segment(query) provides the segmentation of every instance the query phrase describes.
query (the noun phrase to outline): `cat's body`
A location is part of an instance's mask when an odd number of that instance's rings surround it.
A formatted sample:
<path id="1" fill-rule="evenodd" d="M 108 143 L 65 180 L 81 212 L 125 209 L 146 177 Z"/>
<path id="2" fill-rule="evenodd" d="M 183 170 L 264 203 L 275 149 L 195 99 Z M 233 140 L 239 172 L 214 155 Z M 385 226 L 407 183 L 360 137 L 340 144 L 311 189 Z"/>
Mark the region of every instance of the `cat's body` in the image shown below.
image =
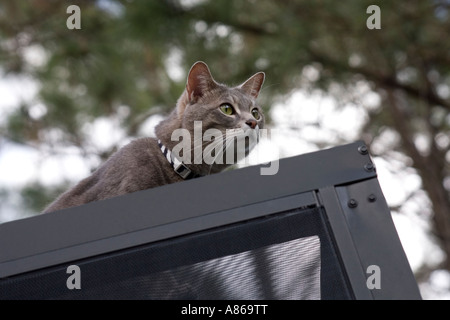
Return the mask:
<path id="1" fill-rule="evenodd" d="M 198 177 L 221 171 L 231 164 L 225 161 L 226 152 L 234 152 L 236 161 L 246 155 L 258 142 L 258 130 L 264 126 L 264 117 L 261 109 L 255 102 L 264 80 L 264 73 L 257 73 L 240 86 L 232 88 L 227 87 L 214 81 L 205 63 L 197 62 L 190 70 L 185 90 L 179 99 L 176 107 L 166 120 L 162 121 L 156 128 L 156 138 L 142 138 L 134 140 L 114 154 L 90 176 L 79 182 L 76 186 L 64 193 L 46 208 L 44 212 L 50 212 L 87 203 L 184 180 L 184 177 L 175 171 L 174 165 L 170 163 L 170 157 L 163 153 L 165 149 L 179 150 L 181 140 L 185 143 L 183 151 L 174 157 L 179 160 L 183 160 L 185 167 Z M 210 153 L 215 156 L 214 163 L 198 157 L 207 146 L 215 146 L 217 141 L 217 151 Z M 232 139 L 247 139 L 245 151 L 243 152 L 229 146 Z M 190 139 L 174 139 L 173 134 L 179 128 L 190 135 Z M 208 129 L 220 130 L 222 134 L 220 138 L 208 136 Z M 201 124 L 201 134 L 198 138 L 198 124 Z M 218 143 L 223 139 L 223 148 Z"/>
<path id="2" fill-rule="evenodd" d="M 76 186 L 64 193 L 43 212 L 50 212 L 112 197 L 141 190 L 147 189 L 183 180 L 172 168 L 167 160 L 162 153 L 158 146 L 157 140 L 153 138 L 141 138 L 133 141 L 115 153 L 90 176 L 79 182 Z M 132 158 L 129 154 L 133 154 Z"/>

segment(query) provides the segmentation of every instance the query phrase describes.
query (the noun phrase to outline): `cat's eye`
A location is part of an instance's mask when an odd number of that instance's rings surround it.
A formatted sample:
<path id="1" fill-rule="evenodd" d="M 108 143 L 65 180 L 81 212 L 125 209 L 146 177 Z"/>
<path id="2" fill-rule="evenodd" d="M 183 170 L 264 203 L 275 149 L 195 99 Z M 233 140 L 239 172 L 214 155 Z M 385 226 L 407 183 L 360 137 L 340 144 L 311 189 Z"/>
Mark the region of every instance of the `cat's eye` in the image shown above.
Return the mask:
<path id="1" fill-rule="evenodd" d="M 261 116 L 258 110 L 257 109 L 253 109 L 251 112 L 253 117 L 257 120 L 259 120 Z"/>
<path id="2" fill-rule="evenodd" d="M 221 105 L 220 104 L 220 109 L 224 114 L 229 115 L 233 115 L 235 112 L 233 108 L 230 104 L 225 103 Z"/>

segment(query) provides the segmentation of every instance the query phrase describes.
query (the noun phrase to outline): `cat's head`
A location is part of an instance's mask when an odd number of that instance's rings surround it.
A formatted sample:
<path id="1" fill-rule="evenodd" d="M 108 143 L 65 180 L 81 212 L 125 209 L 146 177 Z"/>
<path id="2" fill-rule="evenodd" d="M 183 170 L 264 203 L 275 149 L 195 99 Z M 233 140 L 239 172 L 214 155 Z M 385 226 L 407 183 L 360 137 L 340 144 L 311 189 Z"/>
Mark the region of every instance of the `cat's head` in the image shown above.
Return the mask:
<path id="1" fill-rule="evenodd" d="M 229 87 L 219 83 L 214 80 L 207 65 L 203 62 L 196 62 L 189 71 L 185 90 L 179 99 L 176 108 L 167 119 L 161 122 L 156 129 L 157 137 L 175 153 L 181 156 L 184 163 L 202 175 L 221 171 L 227 166 L 246 156 L 259 140 L 259 130 L 264 127 L 264 113 L 256 101 L 264 81 L 265 76 L 263 72 L 257 73 L 240 85 L 235 87 Z"/>

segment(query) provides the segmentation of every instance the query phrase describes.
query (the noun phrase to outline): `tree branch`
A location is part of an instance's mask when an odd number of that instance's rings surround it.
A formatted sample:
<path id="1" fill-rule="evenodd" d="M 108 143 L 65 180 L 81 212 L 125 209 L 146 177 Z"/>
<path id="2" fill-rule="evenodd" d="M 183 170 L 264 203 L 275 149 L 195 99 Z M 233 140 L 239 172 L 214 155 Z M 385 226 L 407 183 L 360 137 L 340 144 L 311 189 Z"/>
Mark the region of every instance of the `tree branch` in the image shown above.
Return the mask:
<path id="1" fill-rule="evenodd" d="M 365 78 L 374 82 L 381 87 L 399 89 L 413 97 L 424 101 L 431 105 L 439 105 L 449 110 L 450 110 L 450 101 L 447 101 L 441 98 L 432 90 L 428 90 L 425 92 L 419 88 L 418 88 L 399 82 L 394 75 L 384 75 L 378 72 L 375 72 L 367 68 L 345 64 L 330 57 L 312 48 L 308 48 L 307 50 L 314 60 L 332 68 L 335 67 L 354 73 L 363 75 Z"/>
<path id="2" fill-rule="evenodd" d="M 387 100 L 394 124 L 395 128 L 400 135 L 406 152 L 413 160 L 413 164 L 420 174 L 424 190 L 427 192 L 433 207 L 433 214 L 432 218 L 433 226 L 433 233 L 441 248 L 445 254 L 446 258 L 443 264 L 447 270 L 450 270 L 450 198 L 442 183 L 445 177 L 439 167 L 439 161 L 434 157 L 423 156 L 416 147 L 413 138 L 413 131 L 410 126 L 411 120 L 407 113 L 402 110 L 392 88 L 386 87 L 387 96 Z"/>

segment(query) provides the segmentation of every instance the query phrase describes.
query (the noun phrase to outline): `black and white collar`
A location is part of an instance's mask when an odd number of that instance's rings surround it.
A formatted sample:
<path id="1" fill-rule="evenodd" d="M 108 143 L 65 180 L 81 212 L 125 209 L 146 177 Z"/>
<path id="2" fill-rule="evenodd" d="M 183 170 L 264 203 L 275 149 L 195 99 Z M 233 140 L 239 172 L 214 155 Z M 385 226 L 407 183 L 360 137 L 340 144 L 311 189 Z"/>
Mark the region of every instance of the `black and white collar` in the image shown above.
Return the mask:
<path id="1" fill-rule="evenodd" d="M 160 148 L 166 159 L 167 159 L 174 170 L 179 176 L 186 180 L 189 179 L 200 177 L 201 176 L 195 173 L 186 166 L 185 164 L 172 154 L 172 152 L 165 146 L 164 146 L 160 140 L 158 140 L 158 144 Z"/>

